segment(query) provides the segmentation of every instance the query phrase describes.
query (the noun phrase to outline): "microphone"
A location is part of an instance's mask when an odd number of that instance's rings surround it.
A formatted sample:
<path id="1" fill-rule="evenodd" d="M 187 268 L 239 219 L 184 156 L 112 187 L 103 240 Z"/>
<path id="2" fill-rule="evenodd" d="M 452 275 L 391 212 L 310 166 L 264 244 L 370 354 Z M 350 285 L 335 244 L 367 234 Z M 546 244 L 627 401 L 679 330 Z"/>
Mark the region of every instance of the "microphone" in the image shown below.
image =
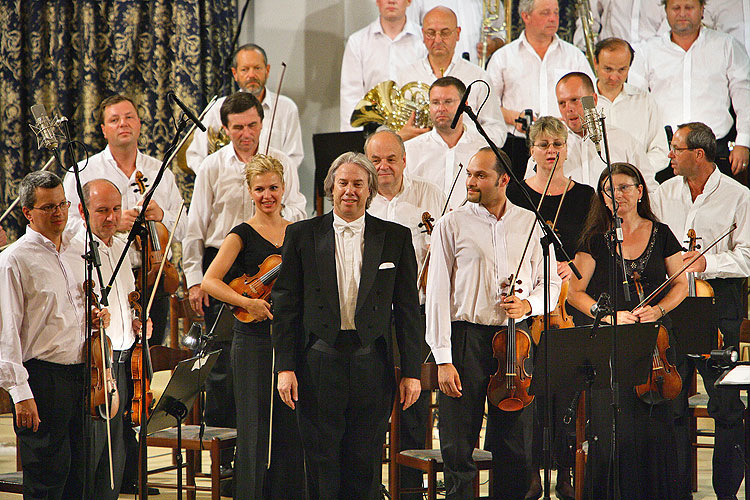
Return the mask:
<path id="1" fill-rule="evenodd" d="M 596 303 L 591 306 L 590 311 L 594 318 L 594 322 L 592 327 L 592 331 L 596 331 L 599 326 L 604 315 L 608 314 L 610 309 L 609 304 L 610 296 L 604 291 L 599 297 Z"/>
<path id="2" fill-rule="evenodd" d="M 601 149 L 602 133 L 599 112 L 596 110 L 593 96 L 583 96 L 581 99 L 584 111 L 583 118 L 584 140 L 589 139 L 594 143 L 598 154 L 601 154 Z"/>
<path id="3" fill-rule="evenodd" d="M 463 52 L 462 54 L 462 58 L 467 61 L 470 61 L 470 56 L 469 52 Z"/>
<path id="4" fill-rule="evenodd" d="M 463 112 L 466 107 L 467 100 L 469 95 L 472 83 L 466 89 L 461 99 L 461 101 L 457 109 L 451 124 L 451 129 L 455 129 L 459 119 Z"/>
<path id="5" fill-rule="evenodd" d="M 573 419 L 577 409 L 579 400 L 582 390 L 578 390 L 575 394 L 564 414 L 563 423 L 567 425 L 571 423 Z"/>
<path id="6" fill-rule="evenodd" d="M 63 137 L 61 133 L 56 133 L 60 122 L 65 121 L 65 118 L 50 119 L 43 104 L 36 104 L 31 107 L 31 112 L 36 125 L 30 125 L 38 140 L 38 149 L 44 148 L 52 150 L 57 149 Z"/>
<path id="7" fill-rule="evenodd" d="M 201 131 L 206 132 L 206 128 L 195 114 L 179 99 L 173 91 L 167 92 L 167 97 L 177 104 L 188 117 L 191 121 L 195 123 Z"/>

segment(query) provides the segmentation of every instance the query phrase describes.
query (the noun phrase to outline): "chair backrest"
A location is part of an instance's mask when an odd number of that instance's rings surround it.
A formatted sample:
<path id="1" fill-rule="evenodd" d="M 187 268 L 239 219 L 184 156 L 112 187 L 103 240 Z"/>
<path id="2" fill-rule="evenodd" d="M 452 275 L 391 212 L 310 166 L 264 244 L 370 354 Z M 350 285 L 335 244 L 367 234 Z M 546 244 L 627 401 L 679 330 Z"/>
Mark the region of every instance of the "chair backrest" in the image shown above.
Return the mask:
<path id="1" fill-rule="evenodd" d="M 179 362 L 193 357 L 193 353 L 190 351 L 182 349 L 176 349 L 160 345 L 155 346 L 151 346 L 149 350 L 153 369 L 154 372 L 169 370 L 173 370 Z"/>

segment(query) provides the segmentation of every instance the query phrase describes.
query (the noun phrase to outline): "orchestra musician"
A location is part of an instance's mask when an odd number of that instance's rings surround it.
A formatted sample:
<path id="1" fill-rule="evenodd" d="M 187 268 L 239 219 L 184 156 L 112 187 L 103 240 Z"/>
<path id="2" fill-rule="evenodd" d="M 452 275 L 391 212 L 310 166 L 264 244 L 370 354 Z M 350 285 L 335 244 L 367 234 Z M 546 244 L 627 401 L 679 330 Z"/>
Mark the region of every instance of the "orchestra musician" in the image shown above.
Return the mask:
<path id="1" fill-rule="evenodd" d="M 669 156 L 675 177 L 663 183 L 654 197 L 654 212 L 681 238 L 686 238 L 688 230 L 693 228 L 705 247 L 717 238 L 734 222 L 737 226 L 736 230 L 701 257 L 686 270 L 711 284 L 715 298 L 715 315 L 724 340 L 724 347 L 739 347 L 740 326 L 744 316 L 742 296 L 745 292 L 744 281 L 750 274 L 750 193 L 748 189 L 720 171 L 716 164 L 717 147 L 715 135 L 706 124 L 694 122 L 679 125 L 672 139 Z M 744 441 L 743 415 L 744 407 L 737 389 L 715 388 L 714 383 L 722 372 L 707 361 L 685 357 L 678 361 L 678 369 L 684 381 L 691 379 L 696 367 L 702 377 L 709 397 L 708 412 L 715 421 L 715 439 L 713 457 L 713 487 L 718 499 L 735 499 L 744 475 L 744 463 L 739 447 Z M 683 390 L 675 404 L 680 464 L 679 481 L 682 499 L 691 496 L 691 473 L 689 421 L 687 394 L 688 384 L 683 384 Z M 685 264 L 696 255 L 695 250 L 681 255 Z"/>
<path id="2" fill-rule="evenodd" d="M 282 268 L 271 295 L 274 306 L 273 341 L 279 393 L 286 404 L 296 411 L 305 454 L 309 496 L 322 499 L 351 498 L 374 500 L 380 495 L 382 447 L 396 387 L 401 408 L 408 409 L 420 395 L 420 343 L 419 306 L 416 282 L 416 261 L 409 230 L 398 224 L 381 220 L 365 212 L 377 190 L 378 176 L 373 164 L 361 153 L 343 153 L 332 163 L 324 183 L 325 192 L 333 202 L 333 211 L 319 217 L 290 225 L 287 229 L 282 250 Z M 396 343 L 400 354 L 401 381 L 395 381 L 394 362 Z M 391 336 L 391 321 L 395 322 L 395 344 Z"/>
<path id="3" fill-rule="evenodd" d="M 662 291 L 650 304 L 634 309 L 640 302 L 635 283 L 639 282 L 643 289 L 643 295 L 648 295 L 682 267 L 681 246 L 666 224 L 660 223 L 651 209 L 648 190 L 641 172 L 628 163 L 614 163 L 612 167 L 615 198 L 622 223 L 623 235 L 622 250 L 631 290 L 631 301 L 619 301 L 617 313 L 617 324 L 660 321 L 669 329 L 671 325 L 667 314 L 687 296 L 687 283 L 684 272 L 673 281 L 668 291 Z M 620 462 L 619 481 L 623 498 L 656 499 L 678 499 L 676 471 L 677 454 L 671 401 L 651 405 L 638 398 L 631 387 L 620 390 L 620 410 L 618 418 L 617 452 Z M 574 260 L 582 275 L 582 279 L 571 278 L 568 302 L 580 312 L 592 316 L 590 310 L 602 292 L 609 292 L 608 264 L 610 256 L 606 236 L 611 227 L 612 200 L 609 195 L 609 178 L 606 168 L 599 177 L 596 197 L 592 199 L 591 208 L 581 235 L 580 246 Z M 591 406 L 591 432 L 597 443 L 590 448 L 587 463 L 586 481 L 593 493 L 592 499 L 605 498 L 611 484 L 608 466 L 611 446 L 611 395 L 609 390 L 593 389 L 588 400 Z M 618 265 L 617 283 L 622 283 L 621 269 Z M 586 324 L 583 319 L 576 319 L 576 325 Z M 611 323 L 611 316 L 606 316 L 603 321 Z M 674 358 L 670 349 L 666 356 Z"/>
<path id="4" fill-rule="evenodd" d="M 502 151 L 498 157 L 487 146 L 473 156 L 466 167 L 469 203 L 444 215 L 436 225 L 432 234 L 430 266 L 427 282 L 426 312 L 427 316 L 426 339 L 438 364 L 440 417 L 439 424 L 441 450 L 445 466 L 446 499 L 473 499 L 472 481 L 477 473 L 472 454 L 480 432 L 490 376 L 499 368 L 491 348 L 495 333 L 512 318 L 520 322 L 526 317 L 543 313 L 543 262 L 539 228 L 532 213 L 513 204 L 506 197 L 510 161 Z M 489 448 L 493 457 L 494 498 L 523 498 L 528 489 L 529 463 L 527 452 L 531 438 L 531 409 L 504 413 L 490 403 L 488 417 L 497 431 Z M 550 295 L 553 303 L 557 300 L 561 281 L 557 273 L 550 269 Z M 515 295 L 507 296 L 509 278 L 520 268 L 516 278 L 517 287 Z M 522 259 L 524 242 L 532 229 L 528 254 Z"/>
<path id="5" fill-rule="evenodd" d="M 281 201 L 284 191 L 284 168 L 276 158 L 259 154 L 252 157 L 245 167 L 246 182 L 255 207 L 253 216 L 233 228 L 224 240 L 201 283 L 201 288 L 215 298 L 229 305 L 242 308 L 254 318 L 254 322 L 244 322 L 235 318 L 231 354 L 237 429 L 237 442 L 234 469 L 235 499 L 251 499 L 265 498 L 263 494 L 264 474 L 271 487 L 271 499 L 294 499 L 305 489 L 302 448 L 294 412 L 284 404 L 274 389 L 270 328 L 273 317 L 270 305 L 266 300 L 243 295 L 223 281 L 230 268 L 250 276 L 258 274 L 261 265 L 270 255 L 279 255 L 286 229 L 290 223 L 281 216 Z M 272 412 L 271 440 L 272 446 L 270 467 L 267 471 L 271 396 L 275 399 Z"/>
<path id="6" fill-rule="evenodd" d="M 65 233 L 69 204 L 60 178 L 51 172 L 37 171 L 26 175 L 19 185 L 20 206 L 29 223 L 25 234 L 0 255 L 0 386 L 9 392 L 13 402 L 14 427 L 18 440 L 18 451 L 23 469 L 24 498 L 66 499 L 82 498 L 84 481 L 84 395 L 89 383 L 84 364 L 85 332 L 85 305 L 78 290 L 82 283 L 75 281 L 73 271 L 64 256 L 70 249 L 70 234 Z M 109 311 L 95 309 L 92 313 L 105 327 L 109 326 Z"/>
<path id="7" fill-rule="evenodd" d="M 515 184 L 509 185 L 506 192 L 510 202 L 523 208 L 531 209 L 526 198 L 520 190 L 525 188 L 536 208 L 544 194 L 544 199 L 539 210 L 542 215 L 553 227 L 569 255 L 574 256 L 578 238 L 583 227 L 594 191 L 590 186 L 578 183 L 564 175 L 564 165 L 567 158 L 567 127 L 559 119 L 546 115 L 533 122 L 529 132 L 531 158 L 536 165 L 536 175 L 522 181 L 522 187 Z M 570 468 L 573 464 L 573 458 L 568 450 L 566 433 L 574 432 L 574 424 L 563 427 L 563 415 L 574 394 L 570 393 L 552 395 L 554 405 L 552 423 L 555 457 L 557 464 L 556 490 L 559 496 L 571 499 L 574 495 L 570 475 Z M 531 484 L 525 498 L 538 498 L 542 491 L 539 467 L 542 462 L 541 451 L 542 447 L 541 434 L 544 411 L 541 398 L 537 395 L 535 402 L 534 438 L 532 448 Z M 558 254 L 557 272 L 563 282 L 569 281 L 572 271 L 562 255 Z M 550 178 L 549 189 L 544 192 Z"/>

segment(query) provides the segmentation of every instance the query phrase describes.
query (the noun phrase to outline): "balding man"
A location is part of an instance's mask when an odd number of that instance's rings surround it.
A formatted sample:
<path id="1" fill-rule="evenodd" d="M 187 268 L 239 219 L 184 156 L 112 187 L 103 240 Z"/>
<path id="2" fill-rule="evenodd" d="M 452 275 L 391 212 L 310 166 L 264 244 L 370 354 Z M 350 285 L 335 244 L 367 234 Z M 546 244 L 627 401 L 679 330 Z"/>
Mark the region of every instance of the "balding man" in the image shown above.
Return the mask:
<path id="1" fill-rule="evenodd" d="M 475 64 L 465 60 L 456 52 L 456 47 L 461 35 L 461 29 L 458 25 L 456 15 L 451 9 L 440 6 L 434 8 L 425 14 L 422 25 L 423 40 L 428 53 L 426 57 L 405 68 L 399 73 L 398 80 L 400 85 L 415 81 L 431 84 L 438 78 L 452 76 L 459 79 L 467 87 L 476 80 L 483 80 L 487 85 L 477 84 L 473 87 L 467 103 L 478 116 L 481 125 L 492 139 L 500 146 L 505 140 L 505 129 L 501 119 L 496 95 L 493 91 L 489 76 L 486 71 Z M 399 133 L 405 141 L 428 131 L 428 129 L 415 129 L 411 120 Z M 475 130 L 474 123 L 467 124 Z"/>

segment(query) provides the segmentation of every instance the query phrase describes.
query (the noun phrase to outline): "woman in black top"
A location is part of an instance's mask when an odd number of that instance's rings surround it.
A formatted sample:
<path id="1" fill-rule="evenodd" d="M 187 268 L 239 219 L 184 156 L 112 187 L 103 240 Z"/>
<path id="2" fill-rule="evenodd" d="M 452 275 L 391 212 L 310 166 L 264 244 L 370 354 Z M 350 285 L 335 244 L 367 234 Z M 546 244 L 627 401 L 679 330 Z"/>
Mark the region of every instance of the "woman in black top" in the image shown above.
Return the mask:
<path id="1" fill-rule="evenodd" d="M 237 413 L 237 442 L 234 472 L 235 484 L 235 499 L 297 499 L 304 490 L 304 469 L 301 443 L 294 413 L 282 402 L 273 386 L 272 350 L 270 332 L 272 314 L 270 304 L 264 300 L 248 298 L 236 292 L 222 280 L 230 269 L 253 276 L 259 272 L 259 265 L 271 254 L 280 254 L 286 228 L 290 223 L 282 218 L 282 198 L 284 190 L 283 167 L 279 161 L 269 156 L 257 155 L 246 165 L 245 176 L 255 208 L 254 216 L 233 228 L 224 241 L 204 277 L 200 287 L 215 298 L 233 306 L 239 306 L 261 320 L 246 324 L 235 319 L 231 356 Z M 272 392 L 273 396 L 273 423 L 271 464 L 266 481 L 270 486 L 270 497 L 262 493 L 268 458 L 269 420 Z"/>
<path id="2" fill-rule="evenodd" d="M 639 279 L 646 296 L 682 267 L 681 247 L 667 225 L 658 222 L 650 208 L 648 192 L 642 174 L 629 163 L 614 163 L 612 178 L 619 215 L 622 220 L 623 237 L 622 250 L 631 289 L 631 301 L 618 304 L 617 324 L 662 321 L 668 326 L 667 313 L 678 305 L 687 294 L 687 281 L 684 273 L 677 278 L 648 305 L 632 310 L 640 303 L 634 283 L 635 277 Z M 618 454 L 620 461 L 621 498 L 656 499 L 676 499 L 676 449 L 671 401 L 653 406 L 637 398 L 632 387 L 622 387 L 620 391 L 620 415 L 618 419 Z M 572 278 L 568 300 L 575 308 L 589 316 L 591 307 L 601 292 L 608 292 L 609 252 L 604 234 L 611 228 L 611 213 L 612 201 L 609 196 L 609 180 L 605 170 L 599 178 L 597 193 L 581 237 L 581 244 L 574 261 L 583 276 L 581 280 Z M 590 433 L 597 436 L 596 445 L 590 447 L 586 480 L 592 498 L 605 498 L 612 476 L 608 474 L 611 445 L 611 395 L 609 390 L 593 390 L 590 398 L 591 410 Z M 616 283 L 624 282 L 620 266 Z M 603 320 L 609 324 L 612 319 L 609 315 Z"/>
<path id="3" fill-rule="evenodd" d="M 509 185 L 506 192 L 508 198 L 512 203 L 527 209 L 531 209 L 521 189 L 526 189 L 535 207 L 538 207 L 548 181 L 552 177 L 547 193 L 539 210 L 542 215 L 554 229 L 566 251 L 572 257 L 594 193 L 590 186 L 577 183 L 565 176 L 564 167 L 567 157 L 567 127 L 558 119 L 548 115 L 535 120 L 529 132 L 531 158 L 536 165 L 536 175 L 522 181 L 522 188 L 514 183 Z M 570 394 L 562 393 L 552 395 L 553 401 L 552 419 L 553 449 L 558 471 L 556 485 L 558 497 L 566 499 L 575 497 L 570 477 L 570 468 L 575 462 L 567 444 L 568 435 L 575 432 L 575 422 L 563 427 L 562 417 L 575 393 L 571 389 Z M 543 400 L 538 394 L 535 404 L 534 426 L 531 457 L 530 485 L 525 499 L 535 499 L 541 497 L 542 489 L 540 473 L 544 409 Z M 556 253 L 558 274 L 563 280 L 562 294 L 566 290 L 572 271 L 561 253 Z M 558 154 L 557 166 L 553 169 Z"/>

